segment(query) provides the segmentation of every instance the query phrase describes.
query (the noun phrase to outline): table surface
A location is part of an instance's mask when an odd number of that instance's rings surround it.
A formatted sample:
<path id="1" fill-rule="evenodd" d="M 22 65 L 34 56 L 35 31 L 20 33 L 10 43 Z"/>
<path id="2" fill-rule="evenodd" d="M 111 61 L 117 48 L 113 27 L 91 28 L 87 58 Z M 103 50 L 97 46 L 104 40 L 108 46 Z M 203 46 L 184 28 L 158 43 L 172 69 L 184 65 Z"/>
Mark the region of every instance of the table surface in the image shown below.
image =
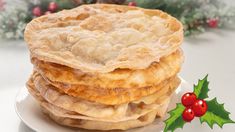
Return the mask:
<path id="1" fill-rule="evenodd" d="M 235 120 L 235 107 L 234 103 L 235 99 L 234 92 L 235 94 L 235 27 L 231 27 L 223 30 L 214 29 L 195 37 L 186 38 L 182 46 L 185 56 L 185 62 L 181 71 L 180 75 L 192 85 L 197 82 L 198 78 L 203 78 L 207 74 L 209 74 L 210 88 L 211 90 L 209 94 L 210 97 L 218 97 L 218 102 L 225 102 L 225 108 L 231 112 L 231 118 Z M 0 40 L 0 102 L 1 106 L 0 113 L 0 123 L 1 125 L 0 130 L 10 132 L 31 132 L 33 131 L 20 121 L 20 120 L 17 116 L 14 109 L 14 104 L 15 96 L 18 90 L 25 85 L 25 83 L 32 71 L 32 66 L 29 59 L 29 54 L 26 46 L 23 41 L 4 41 Z M 196 132 L 200 130 L 200 132 L 208 132 L 213 131 L 218 132 L 230 132 L 235 130 L 235 124 L 230 124 L 224 125 L 223 129 L 221 129 L 217 126 L 212 130 L 205 124 L 200 124 L 198 118 L 190 123 L 186 124 L 183 130 L 179 129 L 176 131 L 192 132 Z"/>

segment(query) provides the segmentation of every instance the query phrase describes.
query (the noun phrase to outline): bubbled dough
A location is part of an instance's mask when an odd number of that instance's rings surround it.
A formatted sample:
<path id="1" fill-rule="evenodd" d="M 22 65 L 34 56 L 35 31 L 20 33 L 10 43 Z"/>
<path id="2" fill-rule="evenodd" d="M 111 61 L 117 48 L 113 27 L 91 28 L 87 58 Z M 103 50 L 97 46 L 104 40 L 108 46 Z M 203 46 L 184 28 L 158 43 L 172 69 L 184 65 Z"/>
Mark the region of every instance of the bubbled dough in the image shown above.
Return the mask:
<path id="1" fill-rule="evenodd" d="M 182 25 L 174 18 L 158 10 L 149 10 L 135 7 L 131 7 L 114 5 L 97 4 L 95 5 L 84 5 L 71 10 L 65 10 L 61 12 L 37 18 L 28 24 L 25 31 L 25 39 L 29 46 L 31 52 L 31 56 L 47 61 L 65 65 L 76 69 L 80 69 L 86 72 L 109 72 L 118 68 L 143 69 L 149 66 L 153 62 L 158 61 L 162 57 L 170 54 L 177 50 L 183 39 Z"/>

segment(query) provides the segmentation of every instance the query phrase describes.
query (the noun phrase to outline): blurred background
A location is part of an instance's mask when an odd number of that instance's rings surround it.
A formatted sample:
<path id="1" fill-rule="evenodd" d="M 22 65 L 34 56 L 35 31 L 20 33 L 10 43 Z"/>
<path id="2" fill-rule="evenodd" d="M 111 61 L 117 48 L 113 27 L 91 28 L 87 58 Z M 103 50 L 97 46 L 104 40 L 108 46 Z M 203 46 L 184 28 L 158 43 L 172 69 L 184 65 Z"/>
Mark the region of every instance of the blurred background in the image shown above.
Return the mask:
<path id="1" fill-rule="evenodd" d="M 209 28 L 221 28 L 229 25 L 234 24 L 235 9 L 231 4 L 232 0 L 195 0 L 0 0 L 0 37 L 7 39 L 23 39 L 23 32 L 24 28 L 28 22 L 32 20 L 33 18 L 57 12 L 64 9 L 70 9 L 78 6 L 84 4 L 104 3 L 125 5 L 132 6 L 137 6 L 150 9 L 159 9 L 169 13 L 180 20 L 184 24 L 185 34 L 187 36 L 203 32 Z"/>
<path id="2" fill-rule="evenodd" d="M 185 40 L 182 46 L 185 56 L 185 62 L 180 74 L 191 86 L 200 78 L 204 77 L 207 74 L 209 74 L 210 88 L 211 90 L 209 96 L 212 97 L 218 97 L 220 102 L 225 102 L 225 108 L 231 112 L 231 118 L 235 120 L 235 107 L 234 103 L 235 97 L 234 95 L 235 91 L 235 29 L 235 0 L 0 0 L 0 104 L 2 105 L 2 109 L 0 109 L 0 122 L 1 126 L 0 130 L 10 131 L 31 132 L 31 130 L 22 123 L 15 113 L 14 108 L 14 99 L 18 90 L 24 86 L 26 81 L 31 73 L 32 69 L 30 62 L 28 50 L 24 41 L 23 40 L 23 34 L 26 24 L 33 19 L 40 16 L 58 12 L 60 10 L 73 8 L 83 4 L 100 3 L 118 4 L 130 6 L 136 6 L 151 9 L 159 9 L 167 12 L 181 21 L 184 26 Z M 178 130 L 176 131 L 195 132 L 199 131 L 204 132 L 213 131 L 220 132 L 229 132 L 234 131 L 235 127 L 233 124 L 225 125 L 223 129 L 221 129 L 217 126 L 212 130 L 205 124 L 201 125 L 199 121 L 195 120 L 190 124 L 185 125 L 183 130 Z"/>

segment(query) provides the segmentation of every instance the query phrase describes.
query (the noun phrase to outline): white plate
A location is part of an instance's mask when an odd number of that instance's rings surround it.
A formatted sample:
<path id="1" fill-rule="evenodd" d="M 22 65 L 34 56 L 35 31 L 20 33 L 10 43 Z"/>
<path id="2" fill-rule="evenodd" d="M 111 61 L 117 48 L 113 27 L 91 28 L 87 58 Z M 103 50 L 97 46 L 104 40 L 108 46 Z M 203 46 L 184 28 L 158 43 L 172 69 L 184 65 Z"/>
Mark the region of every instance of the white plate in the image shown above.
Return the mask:
<path id="1" fill-rule="evenodd" d="M 91 132 L 91 131 L 80 129 L 72 129 L 67 127 L 61 126 L 57 124 L 44 115 L 41 111 L 39 106 L 31 95 L 28 93 L 27 88 L 23 87 L 18 93 L 16 97 L 15 104 L 15 108 L 16 112 L 22 121 L 28 126 L 32 129 L 38 132 Z M 169 106 L 169 110 L 173 109 L 180 100 L 181 96 L 186 92 L 192 91 L 192 89 L 187 82 L 182 79 L 181 80 L 181 84 L 180 84 L 172 98 L 171 102 Z M 140 128 L 139 128 L 128 130 L 128 132 L 158 132 L 163 130 L 164 124 L 162 120 L 158 119 L 155 122 L 150 125 Z"/>

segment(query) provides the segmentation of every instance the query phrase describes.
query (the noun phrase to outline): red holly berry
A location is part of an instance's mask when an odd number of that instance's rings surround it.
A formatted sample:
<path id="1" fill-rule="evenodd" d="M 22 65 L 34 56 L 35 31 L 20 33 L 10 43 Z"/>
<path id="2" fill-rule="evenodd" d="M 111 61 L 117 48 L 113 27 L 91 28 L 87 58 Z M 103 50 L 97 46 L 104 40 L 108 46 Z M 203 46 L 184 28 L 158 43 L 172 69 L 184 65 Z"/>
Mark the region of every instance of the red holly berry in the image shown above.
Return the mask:
<path id="1" fill-rule="evenodd" d="M 52 12 L 55 12 L 57 10 L 58 6 L 56 2 L 50 2 L 48 6 L 48 10 Z"/>
<path id="2" fill-rule="evenodd" d="M 195 116 L 200 117 L 204 115 L 207 111 L 208 107 L 206 102 L 203 100 L 197 100 L 197 102 L 196 100 L 192 106 L 192 110 L 194 111 Z"/>
<path id="3" fill-rule="evenodd" d="M 207 21 L 209 27 L 213 28 L 217 28 L 218 26 L 218 19 L 211 19 Z"/>
<path id="4" fill-rule="evenodd" d="M 192 106 L 197 99 L 196 95 L 194 93 L 188 92 L 189 93 L 185 93 L 182 97 L 181 100 L 182 104 L 186 107 Z"/>
<path id="5" fill-rule="evenodd" d="M 6 8 L 5 7 L 6 2 L 2 0 L 0 0 L 0 11 L 2 11 Z"/>
<path id="6" fill-rule="evenodd" d="M 191 108 L 186 108 L 183 112 L 182 116 L 183 120 L 187 122 L 191 122 L 194 118 L 195 117 L 194 112 Z"/>
<path id="7" fill-rule="evenodd" d="M 38 6 L 36 7 L 34 7 L 32 11 L 33 15 L 38 17 L 42 15 L 42 12 L 40 7 Z"/>
<path id="8" fill-rule="evenodd" d="M 129 1 L 128 6 L 137 6 L 136 2 L 130 2 Z"/>
<path id="9" fill-rule="evenodd" d="M 47 15 L 53 13 L 51 11 L 47 11 L 43 14 Z"/>

